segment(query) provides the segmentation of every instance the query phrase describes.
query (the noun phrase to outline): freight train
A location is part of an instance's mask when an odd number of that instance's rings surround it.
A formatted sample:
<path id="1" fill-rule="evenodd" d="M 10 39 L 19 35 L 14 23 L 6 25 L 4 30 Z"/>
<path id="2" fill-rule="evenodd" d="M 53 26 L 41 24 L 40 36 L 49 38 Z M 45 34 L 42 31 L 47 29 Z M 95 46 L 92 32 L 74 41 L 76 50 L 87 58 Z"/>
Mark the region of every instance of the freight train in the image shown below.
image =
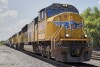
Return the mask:
<path id="1" fill-rule="evenodd" d="M 9 46 L 14 47 L 17 49 L 21 50 L 25 50 L 30 51 L 36 54 L 40 54 L 42 56 L 46 56 L 48 58 L 53 58 L 57 61 L 66 62 L 80 62 L 89 61 L 91 58 L 92 49 L 92 45 L 90 43 L 91 38 L 87 35 L 86 31 L 84 31 L 84 21 L 82 17 L 80 16 L 79 12 L 74 6 L 66 4 L 53 3 L 53 4 L 47 7 L 42 9 L 39 11 L 39 15 L 30 23 L 25 25 L 21 30 L 21 31 L 15 34 L 7 40 Z"/>

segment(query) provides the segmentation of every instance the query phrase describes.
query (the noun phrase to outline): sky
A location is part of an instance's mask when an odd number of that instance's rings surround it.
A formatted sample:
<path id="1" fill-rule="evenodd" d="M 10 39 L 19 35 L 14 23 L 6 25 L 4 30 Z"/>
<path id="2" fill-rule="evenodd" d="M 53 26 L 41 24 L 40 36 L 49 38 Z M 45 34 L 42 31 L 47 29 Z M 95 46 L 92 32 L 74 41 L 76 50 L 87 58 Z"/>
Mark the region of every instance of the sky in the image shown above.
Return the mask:
<path id="1" fill-rule="evenodd" d="M 85 9 L 89 7 L 92 8 L 95 6 L 97 6 L 100 10 L 100 0 L 0 0 L 0 41 L 2 40 L 6 40 L 14 34 L 20 31 L 22 27 L 26 24 L 30 23 L 36 16 L 38 16 L 39 9 L 40 11 L 41 9 L 46 7 L 52 4 L 53 3 L 69 4 L 75 6 L 79 11 L 79 13 L 82 13 Z"/>

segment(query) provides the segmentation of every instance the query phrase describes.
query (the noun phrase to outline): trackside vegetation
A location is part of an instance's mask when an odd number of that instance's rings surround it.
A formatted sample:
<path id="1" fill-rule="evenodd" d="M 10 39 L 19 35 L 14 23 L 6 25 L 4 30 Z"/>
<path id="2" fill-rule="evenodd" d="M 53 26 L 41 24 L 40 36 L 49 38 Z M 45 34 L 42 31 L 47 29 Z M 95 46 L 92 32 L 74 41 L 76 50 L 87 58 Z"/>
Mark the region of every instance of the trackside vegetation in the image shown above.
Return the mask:
<path id="1" fill-rule="evenodd" d="M 5 43 L 5 41 L 0 41 L 0 45 L 4 45 Z"/>
<path id="2" fill-rule="evenodd" d="M 95 7 L 91 8 L 88 7 L 85 11 L 81 13 L 81 16 L 84 18 L 85 26 L 88 30 L 88 31 L 93 39 L 93 45 L 94 49 L 99 50 L 100 50 L 100 12 L 99 8 Z"/>

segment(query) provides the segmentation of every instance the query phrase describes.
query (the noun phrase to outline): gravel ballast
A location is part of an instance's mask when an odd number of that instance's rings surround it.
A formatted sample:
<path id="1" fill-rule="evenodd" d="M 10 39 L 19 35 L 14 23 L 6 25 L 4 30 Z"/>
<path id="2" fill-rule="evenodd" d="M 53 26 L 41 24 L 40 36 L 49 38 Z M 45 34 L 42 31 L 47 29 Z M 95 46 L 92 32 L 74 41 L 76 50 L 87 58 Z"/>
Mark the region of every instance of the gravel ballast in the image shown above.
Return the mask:
<path id="1" fill-rule="evenodd" d="M 96 60 L 92 59 L 89 61 L 83 63 L 85 63 L 93 65 L 100 67 L 100 60 Z"/>
<path id="2" fill-rule="evenodd" d="M 57 67 L 53 65 L 38 59 L 30 56 L 21 52 L 6 46 L 0 46 L 0 67 Z"/>
<path id="3" fill-rule="evenodd" d="M 4 46 L 0 46 L 0 67 L 60 67 L 60 66 L 49 63 L 34 57 L 28 55 L 24 53 L 11 48 L 7 46 L 3 45 Z M 91 59 L 90 61 L 86 62 L 84 62 L 84 63 L 96 66 L 100 67 L 100 60 L 95 60 Z M 72 66 L 72 67 L 75 65 L 71 64 Z M 77 66 L 76 64 L 75 66 Z"/>

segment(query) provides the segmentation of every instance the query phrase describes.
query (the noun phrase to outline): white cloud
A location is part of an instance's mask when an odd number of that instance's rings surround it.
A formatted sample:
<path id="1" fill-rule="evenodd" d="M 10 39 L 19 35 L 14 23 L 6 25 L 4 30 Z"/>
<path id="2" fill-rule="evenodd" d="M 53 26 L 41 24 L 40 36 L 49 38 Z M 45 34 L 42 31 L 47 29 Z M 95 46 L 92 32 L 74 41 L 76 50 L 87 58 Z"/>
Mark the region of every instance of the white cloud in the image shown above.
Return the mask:
<path id="1" fill-rule="evenodd" d="M 8 11 L 4 13 L 5 18 L 7 16 L 16 17 L 17 15 L 17 11 L 13 10 L 8 10 Z"/>
<path id="2" fill-rule="evenodd" d="M 14 25 L 9 24 L 8 19 L 11 20 L 13 20 L 13 18 L 17 17 L 18 13 L 17 11 L 13 9 L 11 11 L 8 6 L 9 2 L 8 1 L 10 0 L 0 0 L 0 40 L 4 39 L 8 37 L 13 34 L 15 33 L 13 32 L 19 29 L 20 28 L 16 29 L 17 28 L 16 24 L 17 26 L 17 23 Z M 10 25 L 10 26 L 9 27 L 9 25 Z"/>
<path id="3" fill-rule="evenodd" d="M 99 5 L 100 4 L 100 0 L 98 0 Z"/>
<path id="4" fill-rule="evenodd" d="M 16 12 L 18 11 L 12 10 L 8 10 L 8 11 L 1 13 L 0 14 L 0 19 L 2 20 L 6 18 L 7 17 L 16 17 L 18 13 Z"/>
<path id="5" fill-rule="evenodd" d="M 14 28 L 17 30 L 14 32 L 17 33 L 16 31 L 18 31 L 19 32 L 23 26 L 24 27 L 27 23 L 28 25 L 31 21 L 31 19 L 24 19 L 15 24 Z"/>
<path id="6" fill-rule="evenodd" d="M 8 4 L 8 0 L 0 0 L 0 3 L 3 4 Z"/>
<path id="7" fill-rule="evenodd" d="M 20 31 L 22 28 L 23 27 L 27 24 L 28 24 L 32 21 L 29 19 L 24 19 L 18 22 L 16 22 L 16 24 L 10 26 L 0 29 L 0 37 L 5 36 L 7 37 L 5 38 L 8 38 L 14 34 Z"/>
<path id="8" fill-rule="evenodd" d="M 8 1 L 9 0 L 0 0 L 0 12 L 4 10 L 5 9 L 7 9 Z"/>
<path id="9" fill-rule="evenodd" d="M 18 33 L 16 31 L 22 30 L 20 29 L 27 24 L 28 24 L 32 21 L 29 19 L 24 19 L 18 22 L 16 22 L 16 24 L 6 27 L 1 30 L 3 32 L 8 32 L 12 30 L 12 32 L 16 33 Z M 14 32 L 14 31 L 15 31 L 15 32 Z"/>
<path id="10" fill-rule="evenodd" d="M 0 21 L 3 21 L 4 19 L 7 20 L 5 19 L 9 17 L 13 17 L 13 18 L 17 16 L 17 14 L 18 14 L 16 10 L 9 10 L 8 7 L 8 0 L 0 0 Z"/>

